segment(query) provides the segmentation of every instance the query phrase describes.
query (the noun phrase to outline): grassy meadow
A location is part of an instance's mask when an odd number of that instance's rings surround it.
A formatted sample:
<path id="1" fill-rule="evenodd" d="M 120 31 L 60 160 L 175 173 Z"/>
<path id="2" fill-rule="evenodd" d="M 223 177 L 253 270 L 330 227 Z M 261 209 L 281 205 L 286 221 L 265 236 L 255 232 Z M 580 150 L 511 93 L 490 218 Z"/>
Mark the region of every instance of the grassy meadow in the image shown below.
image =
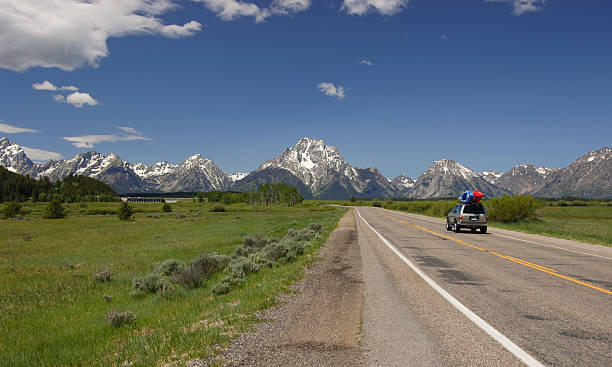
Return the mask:
<path id="1" fill-rule="evenodd" d="M 314 261 L 316 253 L 346 209 L 308 202 L 290 208 L 277 206 L 261 207 L 237 204 L 225 206 L 226 212 L 211 212 L 213 205 L 186 200 L 171 204 L 173 211 L 168 213 L 161 212 L 161 204 L 132 204 L 136 212 L 134 219 L 120 222 L 116 214 L 99 215 L 94 213 L 115 213 L 120 203 L 84 203 L 63 204 L 68 207 L 66 219 L 42 219 L 45 204 L 26 203 L 22 211 L 26 220 L 0 220 L 0 366 L 184 366 L 185 361 L 213 355 L 239 332 L 247 330 L 255 321 L 254 312 L 272 306 L 276 295 L 302 276 L 303 268 Z M 203 252 L 215 252 L 228 255 L 248 236 L 282 237 L 288 230 L 305 228 L 312 222 L 322 223 L 322 240 L 318 240 L 294 261 L 261 270 L 249 276 L 227 294 L 214 296 L 211 291 L 214 284 L 223 274 L 216 275 L 201 287 L 193 289 L 181 289 L 171 297 L 151 294 L 136 298 L 130 296 L 133 278 L 147 274 L 156 264 L 170 258 L 188 262 Z M 137 317 L 134 323 L 118 328 L 111 326 L 107 320 L 109 310 L 133 312 Z M 102 268 L 110 268 L 113 276 L 109 282 L 95 281 L 92 276 Z"/>
<path id="2" fill-rule="evenodd" d="M 553 237 L 569 239 L 608 246 L 612 246 L 612 202 L 606 201 L 568 201 L 564 200 L 556 201 L 545 201 L 536 199 L 537 203 L 534 215 L 527 219 L 512 223 L 504 223 L 500 221 L 490 221 L 489 226 Z M 376 206 L 388 209 L 426 215 L 445 219 L 447 211 L 459 202 L 455 200 L 392 201 L 364 200 L 359 200 L 354 202 L 346 201 L 332 201 L 335 205 Z M 501 200 L 499 199 L 490 199 L 483 201 L 491 216 L 491 200 Z"/>

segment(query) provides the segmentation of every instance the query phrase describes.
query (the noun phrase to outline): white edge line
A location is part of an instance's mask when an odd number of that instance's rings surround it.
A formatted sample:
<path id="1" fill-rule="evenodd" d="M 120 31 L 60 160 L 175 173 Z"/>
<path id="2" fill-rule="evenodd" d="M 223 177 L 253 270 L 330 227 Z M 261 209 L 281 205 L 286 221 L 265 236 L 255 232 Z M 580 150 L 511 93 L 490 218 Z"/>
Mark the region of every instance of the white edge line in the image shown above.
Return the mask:
<path id="1" fill-rule="evenodd" d="M 377 231 L 362 217 L 358 208 L 356 208 L 357 213 L 363 222 L 402 260 L 416 273 L 454 307 L 484 331 L 507 350 L 528 366 L 533 367 L 543 367 L 545 366 L 531 356 L 505 336 L 498 331 L 451 295 L 428 276 L 415 265 L 390 242 Z"/>
<path id="2" fill-rule="evenodd" d="M 529 243 L 537 245 L 544 246 L 566 251 L 577 253 L 590 256 L 601 258 L 609 260 L 612 260 L 612 258 L 604 256 L 574 250 L 556 246 L 541 243 L 523 239 L 503 235 L 496 233 L 491 232 L 492 235 L 506 238 L 515 240 Z M 433 223 L 440 224 L 444 221 L 437 221 L 406 213 L 402 212 L 392 211 L 392 212 L 404 215 L 412 218 L 416 218 L 422 220 Z"/>

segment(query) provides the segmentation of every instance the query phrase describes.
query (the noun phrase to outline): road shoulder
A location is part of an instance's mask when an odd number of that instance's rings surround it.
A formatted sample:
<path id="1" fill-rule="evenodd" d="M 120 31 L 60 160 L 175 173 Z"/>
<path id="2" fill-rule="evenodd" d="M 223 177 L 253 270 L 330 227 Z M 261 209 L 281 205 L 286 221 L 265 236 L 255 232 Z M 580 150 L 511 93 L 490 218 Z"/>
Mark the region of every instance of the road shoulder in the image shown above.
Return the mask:
<path id="1" fill-rule="evenodd" d="M 307 270 L 307 277 L 292 287 L 295 293 L 282 295 L 279 300 L 283 304 L 260 313 L 259 317 L 268 321 L 257 325 L 254 332 L 240 335 L 222 355 L 222 363 L 228 366 L 364 366 L 364 357 L 359 343 L 362 311 L 364 302 L 363 291 L 362 265 L 353 210 L 349 210 L 345 216 L 340 220 L 338 228 L 331 234 L 326 244 L 319 253 L 322 259 Z"/>

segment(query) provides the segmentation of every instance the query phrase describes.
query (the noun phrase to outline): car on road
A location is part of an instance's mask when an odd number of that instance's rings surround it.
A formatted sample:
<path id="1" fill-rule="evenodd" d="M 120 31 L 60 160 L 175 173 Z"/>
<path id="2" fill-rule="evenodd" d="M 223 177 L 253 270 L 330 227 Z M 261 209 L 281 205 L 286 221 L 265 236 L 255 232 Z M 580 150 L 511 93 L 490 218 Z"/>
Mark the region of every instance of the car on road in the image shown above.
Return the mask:
<path id="1" fill-rule="evenodd" d="M 469 204 L 458 204 L 447 213 L 446 229 L 450 231 L 460 232 L 461 228 L 470 228 L 471 232 L 476 232 L 477 228 L 483 234 L 487 232 L 488 216 L 484 205 L 480 204 L 471 203 Z"/>

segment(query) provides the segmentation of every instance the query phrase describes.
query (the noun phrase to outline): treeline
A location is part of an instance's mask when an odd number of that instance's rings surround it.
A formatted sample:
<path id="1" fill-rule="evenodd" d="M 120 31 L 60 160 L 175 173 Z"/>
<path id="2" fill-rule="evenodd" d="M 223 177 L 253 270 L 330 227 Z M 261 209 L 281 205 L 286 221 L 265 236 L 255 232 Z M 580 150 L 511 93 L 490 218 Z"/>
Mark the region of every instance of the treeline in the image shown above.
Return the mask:
<path id="1" fill-rule="evenodd" d="M 64 202 L 71 202 L 86 201 L 90 202 L 99 201 L 118 201 L 119 199 L 116 192 L 109 186 L 98 180 L 88 177 L 70 174 L 62 180 L 52 182 L 46 177 L 37 180 L 29 177 L 12 172 L 3 167 L 0 167 L 0 202 L 10 201 L 19 202 L 23 202 L 29 199 L 43 202 L 57 200 Z"/>
<path id="2" fill-rule="evenodd" d="M 258 186 L 257 190 L 252 190 L 249 192 L 228 192 L 212 191 L 204 193 L 200 191 L 196 196 L 199 201 L 203 201 L 207 198 L 209 202 L 216 202 L 226 204 L 244 203 L 254 205 L 278 205 L 293 206 L 296 204 L 301 203 L 304 199 L 295 186 L 288 186 L 282 183 L 274 184 L 265 183 Z"/>

